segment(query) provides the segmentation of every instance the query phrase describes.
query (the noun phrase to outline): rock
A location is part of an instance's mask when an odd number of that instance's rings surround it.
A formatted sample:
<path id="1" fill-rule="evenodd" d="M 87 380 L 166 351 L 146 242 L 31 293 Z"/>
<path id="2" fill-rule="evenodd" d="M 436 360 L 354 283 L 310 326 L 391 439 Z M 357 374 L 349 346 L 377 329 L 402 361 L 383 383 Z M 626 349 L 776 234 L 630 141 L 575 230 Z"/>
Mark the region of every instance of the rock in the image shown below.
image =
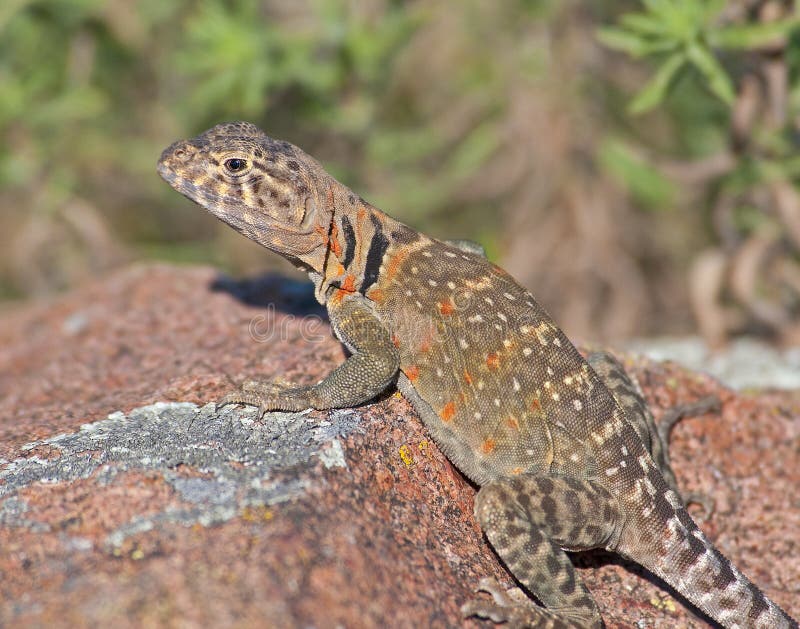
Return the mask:
<path id="1" fill-rule="evenodd" d="M 312 627 L 447 627 L 461 625 L 458 609 L 484 575 L 512 584 L 471 517 L 474 489 L 438 450 L 408 404 L 395 393 L 356 409 L 270 414 L 258 423 L 253 409 L 227 407 L 216 413 L 211 403 L 243 378 L 280 376 L 302 383 L 315 382 L 345 357 L 341 345 L 332 338 L 309 286 L 276 276 L 241 282 L 219 277 L 212 269 L 135 266 L 58 299 L 5 312 L 0 337 L 0 626 L 162 625 Z M 711 494 L 718 509 L 702 526 L 717 545 L 776 600 L 796 616 L 800 582 L 800 543 L 800 507 L 797 457 L 800 440 L 800 394 L 794 392 L 733 393 L 712 379 L 670 364 L 628 359 L 658 413 L 673 404 L 716 393 L 724 402 L 722 413 L 683 421 L 673 432 L 672 458 L 682 488 Z M 580 573 L 599 602 L 608 627 L 706 626 L 657 581 L 638 567 L 604 552 L 576 554 Z"/>

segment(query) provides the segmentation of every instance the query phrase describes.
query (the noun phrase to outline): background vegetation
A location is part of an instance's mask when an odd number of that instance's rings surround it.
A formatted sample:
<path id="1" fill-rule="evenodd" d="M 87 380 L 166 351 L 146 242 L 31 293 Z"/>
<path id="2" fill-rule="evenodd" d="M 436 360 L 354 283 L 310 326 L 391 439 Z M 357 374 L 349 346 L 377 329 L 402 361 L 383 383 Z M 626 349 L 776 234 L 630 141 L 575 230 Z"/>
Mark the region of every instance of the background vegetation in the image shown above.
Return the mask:
<path id="1" fill-rule="evenodd" d="M 162 147 L 223 120 L 246 119 L 316 155 L 333 173 L 379 207 L 437 236 L 474 238 L 536 294 L 571 333 L 594 339 L 689 331 L 698 326 L 713 343 L 747 330 L 788 342 L 800 341 L 800 160 L 796 153 L 800 129 L 800 51 L 795 3 L 775 0 L 509 0 L 505 2 L 415 0 L 5 0 L 0 7 L 0 299 L 13 300 L 52 293 L 131 260 L 146 258 L 216 264 L 238 274 L 256 273 L 278 261 L 179 197 L 155 175 L 154 165 Z"/>

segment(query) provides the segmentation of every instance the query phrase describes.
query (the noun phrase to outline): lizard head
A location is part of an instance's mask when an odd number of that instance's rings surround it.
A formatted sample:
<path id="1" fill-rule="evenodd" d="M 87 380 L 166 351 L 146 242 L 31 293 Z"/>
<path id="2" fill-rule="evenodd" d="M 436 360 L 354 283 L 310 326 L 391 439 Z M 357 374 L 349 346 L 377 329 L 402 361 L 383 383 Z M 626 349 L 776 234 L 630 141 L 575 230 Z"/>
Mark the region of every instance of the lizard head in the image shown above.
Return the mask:
<path id="1" fill-rule="evenodd" d="M 234 122 L 217 125 L 193 139 L 177 141 L 162 152 L 158 165 L 159 174 L 175 189 L 254 241 L 293 260 L 315 268 L 331 220 L 329 204 L 325 202 L 331 180 L 318 163 L 298 148 L 287 142 L 272 139 L 250 122 Z"/>

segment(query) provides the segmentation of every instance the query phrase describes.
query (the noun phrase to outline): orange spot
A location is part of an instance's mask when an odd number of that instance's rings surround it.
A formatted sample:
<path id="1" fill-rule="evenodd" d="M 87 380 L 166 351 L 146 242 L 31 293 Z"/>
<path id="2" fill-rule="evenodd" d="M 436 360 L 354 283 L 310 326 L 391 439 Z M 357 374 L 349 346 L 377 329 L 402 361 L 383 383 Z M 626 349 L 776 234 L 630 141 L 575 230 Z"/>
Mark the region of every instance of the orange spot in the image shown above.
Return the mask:
<path id="1" fill-rule="evenodd" d="M 520 467 L 516 467 L 511 470 L 511 474 L 516 475 L 517 475 L 523 472 L 524 470 L 524 468 Z"/>
<path id="2" fill-rule="evenodd" d="M 347 291 L 336 289 L 331 298 L 331 301 L 335 304 L 340 303 L 344 297 L 344 296 L 348 294 Z"/>
<path id="3" fill-rule="evenodd" d="M 519 430 L 519 422 L 517 418 L 512 416 L 505 420 L 505 425 L 510 428 L 517 431 Z"/>
<path id="4" fill-rule="evenodd" d="M 496 369 L 499 367 L 499 358 L 497 354 L 492 353 L 487 356 L 486 363 L 489 368 Z"/>
<path id="5" fill-rule="evenodd" d="M 496 446 L 496 440 L 488 438 L 481 444 L 481 451 L 485 454 L 489 454 L 495 450 Z"/>
<path id="6" fill-rule="evenodd" d="M 419 376 L 419 369 L 417 365 L 413 365 L 408 367 L 403 370 L 405 374 L 412 383 L 417 380 Z"/>
<path id="7" fill-rule="evenodd" d="M 400 267 L 408 255 L 408 251 L 402 250 L 390 258 L 386 263 L 385 280 L 390 281 L 398 272 Z"/>
<path id="8" fill-rule="evenodd" d="M 464 378 L 467 384 L 472 385 L 473 381 L 473 379 L 471 375 L 465 369 L 464 374 Z"/>
<path id="9" fill-rule="evenodd" d="M 395 335 L 393 335 L 392 338 L 392 342 L 395 347 L 399 348 L 400 346 L 400 342 L 399 338 Z"/>
<path id="10" fill-rule="evenodd" d="M 454 402 L 448 402 L 443 408 L 440 413 L 441 420 L 445 422 L 450 422 L 453 418 L 455 414 L 456 408 Z"/>
<path id="11" fill-rule="evenodd" d="M 374 288 L 368 292 L 366 296 L 370 299 L 375 302 L 379 302 L 383 301 L 384 297 L 384 293 L 380 289 Z"/>
<path id="12" fill-rule="evenodd" d="M 531 408 L 532 410 L 537 412 L 541 410 L 541 404 L 539 398 L 534 398 L 532 402 L 531 403 Z"/>
<path id="13" fill-rule="evenodd" d="M 418 349 L 418 351 L 422 353 L 426 353 L 430 351 L 432 343 L 432 339 L 431 335 L 427 335 L 422 341 Z"/>
<path id="14" fill-rule="evenodd" d="M 441 302 L 437 303 L 440 313 L 445 316 L 450 315 L 454 312 L 454 307 L 451 301 Z"/>
<path id="15" fill-rule="evenodd" d="M 335 276 L 340 276 L 344 274 L 345 272 L 345 267 L 340 263 L 338 263 L 337 266 Z"/>
<path id="16" fill-rule="evenodd" d="M 338 229 L 335 222 L 332 227 L 331 234 L 331 248 L 334 254 L 337 258 L 341 256 L 342 252 L 342 247 L 338 240 Z"/>
<path id="17" fill-rule="evenodd" d="M 355 279 L 353 275 L 348 274 L 345 278 L 341 285 L 341 290 L 347 292 L 351 293 L 355 291 Z"/>

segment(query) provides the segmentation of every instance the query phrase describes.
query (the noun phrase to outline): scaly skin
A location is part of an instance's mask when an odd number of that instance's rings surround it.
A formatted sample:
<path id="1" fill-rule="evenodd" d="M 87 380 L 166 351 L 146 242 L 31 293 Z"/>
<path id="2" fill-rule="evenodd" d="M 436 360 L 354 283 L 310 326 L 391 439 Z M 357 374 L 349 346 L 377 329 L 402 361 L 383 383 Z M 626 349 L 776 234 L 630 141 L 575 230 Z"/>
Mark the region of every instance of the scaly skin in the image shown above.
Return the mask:
<path id="1" fill-rule="evenodd" d="M 532 296 L 470 243 L 436 241 L 388 217 L 329 176 L 316 161 L 289 143 L 273 140 L 248 122 L 218 125 L 192 140 L 177 142 L 163 152 L 158 171 L 173 187 L 252 240 L 289 259 L 309 273 L 318 300 L 327 307 L 333 329 L 353 355 L 318 384 L 306 387 L 250 382 L 220 402 L 256 405 L 263 411 L 337 408 L 363 404 L 395 384 L 417 411 L 439 446 L 458 468 L 480 486 L 474 512 L 486 536 L 517 580 L 543 604 L 538 606 L 517 587 L 505 594 L 493 581 L 483 580 L 478 588 L 492 595 L 465 603 L 463 613 L 518 627 L 598 627 L 603 624 L 598 608 L 564 551 L 601 547 L 628 557 L 659 576 L 715 621 L 726 627 L 798 627 L 796 623 L 718 552 L 689 516 L 679 495 L 664 443 L 633 381 L 611 357 L 602 353 L 583 358 Z"/>

